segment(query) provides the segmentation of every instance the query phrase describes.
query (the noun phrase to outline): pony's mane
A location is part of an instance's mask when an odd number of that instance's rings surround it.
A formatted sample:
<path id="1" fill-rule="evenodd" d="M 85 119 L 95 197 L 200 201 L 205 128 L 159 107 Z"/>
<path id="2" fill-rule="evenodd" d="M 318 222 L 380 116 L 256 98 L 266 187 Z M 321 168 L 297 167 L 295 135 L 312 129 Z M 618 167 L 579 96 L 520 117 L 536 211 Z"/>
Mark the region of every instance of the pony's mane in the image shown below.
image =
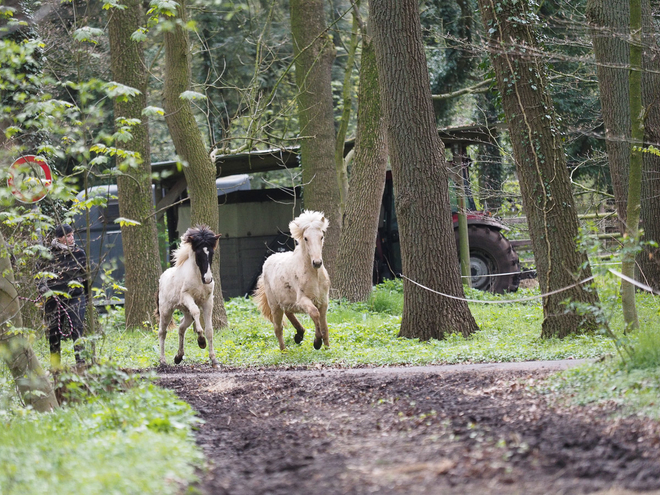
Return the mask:
<path id="1" fill-rule="evenodd" d="M 180 246 L 172 253 L 172 261 L 175 266 L 179 266 L 183 264 L 190 256 L 193 251 L 192 245 L 184 241 L 182 236 L 182 242 Z"/>
<path id="2" fill-rule="evenodd" d="M 325 232 L 329 225 L 329 220 L 326 219 L 323 212 L 308 210 L 304 211 L 288 225 L 293 238 L 297 240 L 302 239 L 305 231 L 309 228 L 317 228 Z"/>
<path id="3" fill-rule="evenodd" d="M 214 247 L 217 241 L 217 236 L 206 226 L 199 226 L 188 229 L 181 238 L 181 245 L 172 253 L 172 259 L 175 266 L 182 265 L 191 255 L 196 247 L 203 246 Z"/>

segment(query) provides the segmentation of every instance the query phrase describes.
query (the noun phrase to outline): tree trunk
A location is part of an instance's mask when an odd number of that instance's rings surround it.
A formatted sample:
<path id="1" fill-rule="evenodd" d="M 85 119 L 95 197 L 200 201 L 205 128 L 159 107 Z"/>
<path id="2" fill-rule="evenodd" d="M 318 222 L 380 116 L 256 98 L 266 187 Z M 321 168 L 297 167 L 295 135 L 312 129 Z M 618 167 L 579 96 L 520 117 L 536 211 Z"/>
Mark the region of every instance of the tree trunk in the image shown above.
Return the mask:
<path id="1" fill-rule="evenodd" d="M 181 94 L 190 89 L 191 83 L 190 52 L 188 34 L 178 22 L 164 34 L 165 56 L 165 77 L 163 93 L 166 121 L 178 155 L 188 162 L 188 166 L 184 170 L 191 207 L 191 226 L 203 224 L 217 232 L 219 228 L 219 214 L 216 184 L 216 170 L 206 149 L 189 101 L 180 98 Z M 214 328 L 227 326 L 227 318 L 222 295 L 220 276 L 220 250 L 216 249 L 212 267 L 215 281 L 213 320 Z M 187 22 L 186 1 L 181 0 L 177 8 L 177 16 L 184 26 Z"/>
<path id="2" fill-rule="evenodd" d="M 385 140 L 385 129 L 380 102 L 380 93 L 373 40 L 367 35 L 363 38 L 358 99 L 357 131 L 349 191 L 343 222 L 335 279 L 333 283 L 340 296 L 354 302 L 366 300 L 371 292 L 373 283 L 373 268 L 379 217 L 386 175 L 387 157 L 387 148 Z"/>
<path id="3" fill-rule="evenodd" d="M 647 15 L 646 11 L 650 6 L 644 1 L 643 6 L 645 10 L 643 14 L 644 43 L 642 87 L 643 106 L 646 110 L 645 133 L 645 144 L 660 149 L 660 48 L 656 39 L 656 29 L 652 15 Z M 660 245 L 660 179 L 660 157 L 652 153 L 644 153 L 644 171 L 642 182 L 641 226 L 643 230 L 643 241 L 653 240 Z M 638 258 L 642 282 L 647 284 L 656 290 L 660 290 L 660 249 L 645 245 L 644 250 Z"/>
<path id="4" fill-rule="evenodd" d="M 339 187 L 340 197 L 340 204 L 339 211 L 343 223 L 347 199 L 348 195 L 349 183 L 347 167 L 347 160 L 344 156 L 345 141 L 350 119 L 352 107 L 352 91 L 351 78 L 355 62 L 356 54 L 359 42 L 358 37 L 359 15 L 359 0 L 353 6 L 353 18 L 350 42 L 348 49 L 343 85 L 342 96 L 342 114 L 339 122 L 335 144 L 335 165 Z"/>
<path id="5" fill-rule="evenodd" d="M 578 249 L 576 242 L 578 234 L 578 219 L 574 204 L 566 162 L 553 104 L 546 89 L 545 67 L 538 55 L 539 49 L 532 28 L 535 24 L 535 16 L 526 1 L 504 0 L 496 3 L 492 0 L 478 0 L 488 38 L 489 51 L 509 128 L 524 207 L 529 227 L 541 291 L 545 293 L 571 286 L 592 275 L 586 254 Z M 560 293 L 543 297 L 543 311 L 542 338 L 561 337 L 596 328 L 596 322 L 592 316 L 583 317 L 568 310 L 562 302 L 569 298 L 573 302 L 594 305 L 598 303 L 598 296 L 594 289 L 578 285 Z"/>
<path id="6" fill-rule="evenodd" d="M 469 336 L 478 329 L 466 301 L 442 296 L 418 286 L 414 282 L 455 297 L 465 297 L 459 275 L 459 267 L 449 201 L 447 165 L 444 154 L 444 146 L 437 133 L 431 97 L 429 77 L 422 40 L 418 0 L 371 0 L 370 5 L 370 20 L 373 24 L 374 38 L 383 112 L 386 123 L 399 229 L 404 279 L 404 306 L 399 336 L 421 339 L 442 338 L 453 333 Z"/>
<path id="7" fill-rule="evenodd" d="M 14 284 L 13 272 L 5 242 L 4 237 L 0 231 L 0 272 L 2 276 L 0 280 L 0 352 L 14 379 L 20 394 L 26 404 L 32 406 L 36 411 L 43 412 L 49 411 L 59 406 L 52 387 L 27 339 L 20 333 L 12 332 L 12 327 L 18 328 L 22 327 L 19 299 Z"/>
<path id="8" fill-rule="evenodd" d="M 629 99 L 631 123 L 631 141 L 629 145 L 630 161 L 628 188 L 626 222 L 626 235 L 624 239 L 624 247 L 622 259 L 622 274 L 632 279 L 635 275 L 635 254 L 633 250 L 639 240 L 639 229 L 643 159 L 642 150 L 644 135 L 644 122 L 642 112 L 642 11 L 641 0 L 630 0 L 630 26 L 631 40 L 630 44 Z M 635 294 L 635 286 L 625 280 L 621 280 L 621 293 L 623 313 L 626 329 L 639 328 L 639 323 L 636 309 Z"/>
<path id="9" fill-rule="evenodd" d="M 115 118 L 139 119 L 143 122 L 131 128 L 132 139 L 122 145 L 125 149 L 140 153 L 137 163 L 130 164 L 126 162 L 118 164 L 123 173 L 118 178 L 118 197 L 121 217 L 139 221 L 139 225 L 121 225 L 125 269 L 125 283 L 127 290 L 125 297 L 126 328 L 140 328 L 144 321 L 150 321 L 154 308 L 154 297 L 158 288 L 158 282 L 161 271 L 159 258 L 158 241 L 151 182 L 151 170 L 149 136 L 147 117 L 141 114 L 146 105 L 147 73 L 142 44 L 131 40 L 131 36 L 144 22 L 140 0 L 125 0 L 125 10 L 112 9 L 109 22 L 109 36 L 113 77 L 115 81 L 139 90 L 140 94 L 125 102 L 115 100 L 114 105 Z"/>
<path id="10" fill-rule="evenodd" d="M 586 13 L 591 24 L 592 42 L 597 65 L 597 71 L 609 166 L 617 213 L 619 220 L 619 231 L 625 233 L 628 187 L 628 176 L 630 165 L 630 153 L 631 123 L 630 116 L 628 70 L 630 64 L 629 35 L 630 0 L 588 0 Z"/>
<path id="11" fill-rule="evenodd" d="M 339 184 L 334 162 L 335 138 L 331 76 L 332 63 L 335 57 L 335 49 L 326 30 L 323 0 L 290 0 L 290 13 L 295 61 L 296 80 L 299 92 L 297 99 L 301 142 L 300 155 L 304 188 L 304 205 L 306 209 L 322 211 L 330 222 L 329 228 L 325 238 L 324 259 L 331 281 L 334 280 L 341 229 L 340 200 Z"/>

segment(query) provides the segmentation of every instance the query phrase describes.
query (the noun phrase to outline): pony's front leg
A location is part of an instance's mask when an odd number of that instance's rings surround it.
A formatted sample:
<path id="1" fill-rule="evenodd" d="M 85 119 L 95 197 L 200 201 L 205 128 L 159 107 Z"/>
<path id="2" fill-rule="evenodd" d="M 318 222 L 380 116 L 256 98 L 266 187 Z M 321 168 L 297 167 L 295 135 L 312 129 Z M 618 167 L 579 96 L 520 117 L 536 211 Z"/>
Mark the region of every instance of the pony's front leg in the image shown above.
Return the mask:
<path id="1" fill-rule="evenodd" d="M 179 326 L 178 330 L 179 338 L 179 346 L 177 354 L 174 359 L 174 363 L 178 364 L 182 361 L 184 354 L 184 348 L 185 334 L 188 328 L 193 321 L 192 317 L 187 313 L 189 312 L 184 312 L 184 316 L 182 321 Z"/>
<path id="2" fill-rule="evenodd" d="M 204 336 L 204 332 L 200 320 L 200 311 L 198 307 L 193 298 L 189 294 L 185 293 L 182 297 L 182 303 L 186 308 L 190 315 L 194 321 L 194 329 L 198 336 L 198 344 L 201 349 L 204 349 L 206 346 L 206 340 Z"/>
<path id="3" fill-rule="evenodd" d="M 297 332 L 295 336 L 294 335 L 294 340 L 297 344 L 301 344 L 304 337 L 305 329 L 296 317 L 292 312 L 285 312 L 285 314 L 296 330 Z"/>
<path id="4" fill-rule="evenodd" d="M 208 339 L 209 351 L 209 358 L 211 362 L 212 367 L 217 368 L 219 364 L 216 358 L 213 342 L 213 328 L 212 323 L 213 301 L 212 296 L 202 305 L 202 310 L 204 317 L 204 328 L 207 341 Z"/>
<path id="5" fill-rule="evenodd" d="M 302 298 L 297 302 L 312 319 L 315 325 L 315 331 L 314 348 L 317 350 L 321 348 L 323 341 L 323 329 L 321 321 L 321 314 L 319 310 L 309 298 Z"/>
<path id="6" fill-rule="evenodd" d="M 164 312 L 161 310 L 159 326 L 159 330 L 158 334 L 160 347 L 160 356 L 159 360 L 161 365 L 166 365 L 165 354 L 164 349 L 167 332 L 167 328 L 171 320 L 173 311 L 166 311 Z"/>

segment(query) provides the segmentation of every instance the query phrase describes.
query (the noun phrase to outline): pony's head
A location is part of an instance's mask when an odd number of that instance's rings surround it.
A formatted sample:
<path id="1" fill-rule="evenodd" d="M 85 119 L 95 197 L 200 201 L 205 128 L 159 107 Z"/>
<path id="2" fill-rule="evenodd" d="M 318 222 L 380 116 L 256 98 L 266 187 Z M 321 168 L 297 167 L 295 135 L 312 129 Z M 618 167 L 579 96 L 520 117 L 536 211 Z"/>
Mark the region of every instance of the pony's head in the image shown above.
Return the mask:
<path id="1" fill-rule="evenodd" d="M 290 222 L 289 227 L 292 236 L 300 247 L 307 253 L 314 268 L 318 269 L 323 265 L 322 252 L 324 239 L 324 235 L 329 225 L 329 220 L 327 220 L 322 212 L 306 210 L 296 218 Z"/>
<path id="2" fill-rule="evenodd" d="M 221 234 L 216 234 L 208 227 L 203 225 L 192 228 L 189 228 L 182 237 L 182 243 L 189 244 L 194 254 L 196 263 L 199 269 L 202 280 L 204 284 L 208 284 L 213 281 L 213 277 L 211 268 L 214 252 L 217 246 L 218 240 Z"/>

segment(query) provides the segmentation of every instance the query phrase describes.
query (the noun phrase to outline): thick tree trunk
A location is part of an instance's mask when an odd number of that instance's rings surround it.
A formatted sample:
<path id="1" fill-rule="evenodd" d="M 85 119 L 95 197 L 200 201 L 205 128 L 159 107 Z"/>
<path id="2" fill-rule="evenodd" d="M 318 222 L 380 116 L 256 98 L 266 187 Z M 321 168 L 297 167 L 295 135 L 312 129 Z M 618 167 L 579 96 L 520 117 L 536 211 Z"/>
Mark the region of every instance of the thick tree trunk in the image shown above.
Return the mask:
<path id="1" fill-rule="evenodd" d="M 5 242 L 4 237 L 0 231 L 0 272 L 2 276 L 0 280 L 0 352 L 14 379 L 18 390 L 25 403 L 40 412 L 49 411 L 59 406 L 51 384 L 46 377 L 37 358 L 28 341 L 22 334 L 12 332 L 11 327 L 21 328 L 22 324 L 19 300 L 14 284 L 13 272 Z"/>
<path id="2" fill-rule="evenodd" d="M 216 185 L 216 170 L 206 149 L 189 101 L 180 98 L 181 94 L 190 89 L 191 82 L 190 53 L 188 34 L 178 22 L 164 34 L 165 48 L 165 78 L 163 92 L 166 121 L 178 155 L 189 163 L 184 169 L 191 206 L 191 226 L 205 224 L 217 232 L 219 228 L 219 215 Z M 220 279 L 220 250 L 216 249 L 212 267 L 215 283 L 213 318 L 213 328 L 224 327 L 228 324 L 223 300 Z M 185 0 L 181 0 L 177 8 L 177 16 L 184 25 L 187 21 Z"/>
<path id="3" fill-rule="evenodd" d="M 492 64 L 495 70 L 504 111 L 508 123 L 523 200 L 523 206 L 527 217 L 541 290 L 545 293 L 571 286 L 592 275 L 586 254 L 578 249 L 576 242 L 578 234 L 578 220 L 571 190 L 564 152 L 553 105 L 546 88 L 545 66 L 537 55 L 539 50 L 532 28 L 535 24 L 534 14 L 526 0 L 479 0 Z M 597 326 L 593 317 L 583 317 L 569 311 L 562 302 L 568 299 L 576 303 L 598 304 L 598 296 L 594 289 L 578 285 L 560 293 L 543 297 L 544 320 L 542 326 L 542 337 L 562 337 L 585 330 L 592 330 Z"/>
<path id="4" fill-rule="evenodd" d="M 660 149 L 660 46 L 658 46 L 656 26 L 653 21 L 654 17 L 647 14 L 645 9 L 643 14 L 644 42 L 642 89 L 643 106 L 646 110 L 645 133 L 645 144 Z M 644 153 L 644 170 L 642 182 L 641 227 L 644 232 L 642 240 L 660 242 L 660 157 L 651 153 Z M 660 290 L 660 249 L 646 245 L 638 258 L 642 281 L 656 290 Z M 644 1 L 644 9 L 650 8 Z"/>
<path id="5" fill-rule="evenodd" d="M 431 98 L 429 78 L 423 46 L 418 4 L 417 0 L 371 0 L 370 5 L 370 19 L 373 29 L 383 112 L 387 126 L 387 135 L 395 192 L 396 207 L 401 245 L 404 280 L 404 307 L 400 332 L 401 336 L 421 339 L 442 338 L 454 332 L 468 337 L 478 329 L 466 301 L 442 296 L 418 286 L 407 279 L 451 296 L 463 297 L 448 191 L 448 173 L 443 144 L 437 133 Z"/>
<path id="6" fill-rule="evenodd" d="M 330 281 L 334 281 L 341 229 L 340 200 L 339 184 L 334 162 L 335 134 L 331 80 L 332 63 L 335 57 L 335 49 L 325 27 L 324 0 L 290 0 L 291 31 L 292 30 L 296 78 L 298 89 L 298 109 L 301 143 L 300 151 L 304 189 L 303 203 L 306 209 L 322 211 L 330 222 L 324 245 L 324 262 L 330 275 Z"/>
<path id="7" fill-rule="evenodd" d="M 352 301 L 363 301 L 367 299 L 372 290 L 374 257 L 380 211 L 385 181 L 387 161 L 387 148 L 385 140 L 385 127 L 381 110 L 378 77 L 373 41 L 367 35 L 363 39 L 358 100 L 357 134 L 347 202 L 343 222 L 336 273 L 333 283 L 340 296 Z"/>
<path id="8" fill-rule="evenodd" d="M 617 213 L 619 218 L 619 231 L 625 233 L 630 157 L 631 121 L 630 115 L 628 74 L 630 62 L 629 36 L 630 0 L 588 0 L 586 12 L 591 25 L 592 40 L 597 66 L 597 71 L 609 166 Z"/>
<path id="9" fill-rule="evenodd" d="M 157 291 L 159 277 L 161 273 L 151 180 L 151 170 L 149 136 L 147 118 L 141 114 L 146 105 L 147 75 L 142 43 L 133 42 L 130 37 L 144 22 L 140 0 L 125 0 L 126 9 L 111 9 L 109 25 L 112 73 L 115 81 L 139 90 L 140 94 L 125 102 L 116 100 L 114 104 L 115 118 L 139 119 L 143 122 L 131 128 L 132 139 L 121 145 L 126 149 L 139 152 L 141 160 L 132 167 L 126 162 L 118 164 L 123 173 L 118 178 L 118 196 L 121 217 L 139 221 L 139 225 L 127 225 L 121 226 L 126 278 L 125 311 L 127 328 L 141 327 L 144 321 L 150 321 L 154 308 L 154 296 Z"/>

